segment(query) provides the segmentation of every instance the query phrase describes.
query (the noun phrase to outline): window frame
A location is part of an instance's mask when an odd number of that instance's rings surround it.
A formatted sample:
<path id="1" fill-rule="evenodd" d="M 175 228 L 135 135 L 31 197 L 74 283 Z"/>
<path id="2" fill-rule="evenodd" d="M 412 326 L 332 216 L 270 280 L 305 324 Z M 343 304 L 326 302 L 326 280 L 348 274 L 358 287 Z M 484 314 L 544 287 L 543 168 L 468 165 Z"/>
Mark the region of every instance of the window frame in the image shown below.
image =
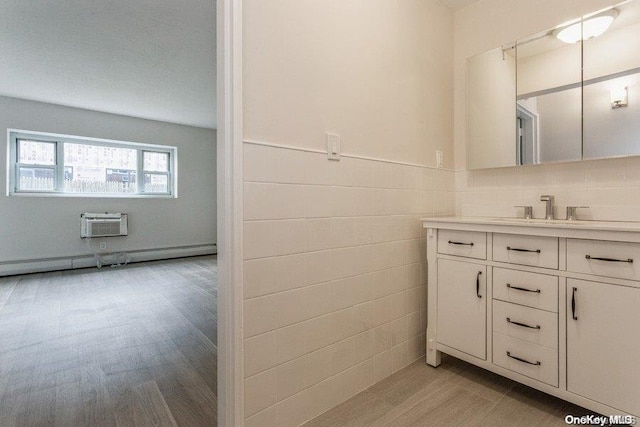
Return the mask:
<path id="1" fill-rule="evenodd" d="M 20 136 L 16 136 L 14 144 L 14 154 L 12 159 L 15 159 L 14 163 L 14 170 L 11 175 L 15 183 L 19 182 L 19 174 L 21 168 L 30 168 L 28 167 L 43 169 L 49 169 L 54 171 L 54 187 L 53 191 L 47 190 L 28 190 L 29 192 L 36 193 L 46 193 L 57 192 L 60 187 L 60 181 L 58 178 L 59 172 L 58 159 L 60 158 L 59 145 L 57 142 L 38 138 L 27 138 Z M 54 152 L 55 156 L 53 165 L 43 165 L 27 163 L 19 163 L 19 150 L 18 141 L 23 139 L 36 142 L 54 144 Z M 9 161 L 11 161 L 10 157 Z"/>
<path id="2" fill-rule="evenodd" d="M 178 149 L 174 146 L 152 144 L 87 137 L 14 129 L 7 129 L 7 196 L 69 197 L 126 198 L 177 198 L 177 169 Z M 132 149 L 137 151 L 136 178 L 136 193 L 114 193 L 64 192 L 64 143 Z M 168 176 L 168 192 L 144 192 L 144 152 L 154 152 L 165 153 L 169 156 L 167 172 L 149 172 Z M 40 142 L 53 143 L 55 147 L 55 165 L 43 165 L 19 163 L 18 141 L 25 139 Z M 20 168 L 31 167 L 49 169 L 53 169 L 55 174 L 54 191 L 44 190 L 24 190 L 18 188 Z"/>
<path id="3" fill-rule="evenodd" d="M 144 149 L 140 151 L 140 155 L 138 159 L 138 171 L 141 175 L 141 179 L 137 180 L 138 188 L 138 192 L 143 192 L 150 195 L 155 194 L 164 194 L 166 193 L 148 192 L 144 192 L 145 181 L 145 174 L 156 175 L 163 175 L 167 176 L 167 182 L 169 193 L 171 193 L 172 185 L 172 181 L 171 177 L 173 168 L 172 167 L 172 158 L 171 154 L 165 151 L 156 150 Z M 169 157 L 167 165 L 167 172 L 159 171 L 149 171 L 144 169 L 144 155 L 146 152 L 153 153 L 167 153 Z"/>

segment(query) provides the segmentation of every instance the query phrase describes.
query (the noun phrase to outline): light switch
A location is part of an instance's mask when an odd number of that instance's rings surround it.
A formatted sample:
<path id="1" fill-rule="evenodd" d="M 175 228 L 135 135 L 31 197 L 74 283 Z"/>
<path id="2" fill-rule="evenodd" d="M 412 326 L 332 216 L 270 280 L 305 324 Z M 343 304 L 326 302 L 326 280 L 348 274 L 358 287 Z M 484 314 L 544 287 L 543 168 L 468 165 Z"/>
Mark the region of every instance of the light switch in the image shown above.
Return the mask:
<path id="1" fill-rule="evenodd" d="M 444 168 L 443 153 L 441 150 L 436 150 L 436 167 L 439 168 Z"/>
<path id="2" fill-rule="evenodd" d="M 339 134 L 326 133 L 327 148 L 328 158 L 330 160 L 340 160 L 341 154 L 340 144 L 341 142 L 341 138 Z"/>

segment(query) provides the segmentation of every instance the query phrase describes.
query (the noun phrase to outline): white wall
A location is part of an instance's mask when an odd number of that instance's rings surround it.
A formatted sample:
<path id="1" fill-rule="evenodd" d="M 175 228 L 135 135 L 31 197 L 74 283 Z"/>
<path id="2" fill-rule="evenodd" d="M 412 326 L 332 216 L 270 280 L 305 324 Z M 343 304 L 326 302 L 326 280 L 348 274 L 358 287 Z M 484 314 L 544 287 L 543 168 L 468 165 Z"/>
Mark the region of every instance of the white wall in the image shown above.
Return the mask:
<path id="1" fill-rule="evenodd" d="M 344 158 L 339 162 L 328 162 L 325 154 L 244 143 L 244 334 L 245 412 L 247 426 L 268 426 L 300 425 L 425 355 L 426 289 L 425 241 L 419 217 L 453 214 L 453 175 L 451 171 L 354 158 Z"/>
<path id="2" fill-rule="evenodd" d="M 343 138 L 343 150 L 348 153 L 431 166 L 435 166 L 435 149 L 444 151 L 445 167 L 453 166 L 451 139 L 452 86 L 451 75 L 452 58 L 451 21 L 450 10 L 435 0 L 357 0 L 343 1 L 283 0 L 261 1 L 249 0 L 243 11 L 249 39 L 244 44 L 244 107 L 245 139 L 263 141 L 292 143 L 299 147 L 326 150 L 325 131 L 339 132 Z"/>
<path id="3" fill-rule="evenodd" d="M 270 0 L 245 0 L 244 5 L 244 174 L 244 327 L 245 413 L 247 426 L 300 425 L 424 355 L 425 253 L 419 217 L 453 213 L 453 171 L 433 168 L 436 148 L 444 151 L 446 166 L 451 166 L 452 12 L 437 0 Z M 324 131 L 341 133 L 344 157 L 338 162 L 326 160 Z"/>
<path id="4" fill-rule="evenodd" d="M 90 253 L 84 240 L 80 238 L 80 214 L 84 212 L 125 212 L 129 214 L 129 237 L 106 239 L 109 251 L 156 249 L 216 243 L 215 130 L 171 124 L 5 97 L 0 97 L 0 131 L 3 136 L 0 164 L 7 165 L 6 129 L 11 128 L 155 144 L 173 145 L 178 147 L 178 198 L 164 199 L 82 198 L 60 197 L 23 197 L 6 195 L 6 170 L 0 177 L 3 194 L 0 198 L 0 242 L 0 262 L 76 256 Z"/>

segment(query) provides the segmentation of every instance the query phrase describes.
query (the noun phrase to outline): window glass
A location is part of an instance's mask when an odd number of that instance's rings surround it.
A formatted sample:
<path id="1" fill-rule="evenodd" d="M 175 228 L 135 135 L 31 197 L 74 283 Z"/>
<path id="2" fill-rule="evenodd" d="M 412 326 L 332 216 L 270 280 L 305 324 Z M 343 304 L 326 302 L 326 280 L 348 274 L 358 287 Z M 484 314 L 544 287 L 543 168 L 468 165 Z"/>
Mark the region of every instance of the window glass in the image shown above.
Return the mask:
<path id="1" fill-rule="evenodd" d="M 143 157 L 144 161 L 143 169 L 146 171 L 155 172 L 169 172 L 169 154 L 167 153 L 160 152 L 144 151 Z"/>
<path id="2" fill-rule="evenodd" d="M 48 142 L 20 139 L 18 141 L 18 163 L 34 165 L 56 165 L 56 143 Z"/>
<path id="3" fill-rule="evenodd" d="M 159 174 L 145 173 L 144 178 L 144 192 L 149 193 L 169 193 L 169 185 L 168 176 L 164 174 Z"/>
<path id="4" fill-rule="evenodd" d="M 81 195 L 126 195 L 172 196 L 176 178 L 175 171 L 176 147 L 107 140 L 25 131 L 9 130 L 9 147 L 10 155 L 8 188 L 9 194 L 28 193 L 49 193 Z"/>
<path id="5" fill-rule="evenodd" d="M 64 163 L 65 167 L 64 186 L 64 192 L 83 193 L 135 193 L 137 189 L 136 180 L 137 170 L 137 150 L 128 148 L 108 146 L 68 143 L 64 143 Z"/>
<path id="6" fill-rule="evenodd" d="M 51 168 L 27 167 L 20 166 L 18 172 L 19 188 L 26 191 L 55 191 L 55 169 Z"/>

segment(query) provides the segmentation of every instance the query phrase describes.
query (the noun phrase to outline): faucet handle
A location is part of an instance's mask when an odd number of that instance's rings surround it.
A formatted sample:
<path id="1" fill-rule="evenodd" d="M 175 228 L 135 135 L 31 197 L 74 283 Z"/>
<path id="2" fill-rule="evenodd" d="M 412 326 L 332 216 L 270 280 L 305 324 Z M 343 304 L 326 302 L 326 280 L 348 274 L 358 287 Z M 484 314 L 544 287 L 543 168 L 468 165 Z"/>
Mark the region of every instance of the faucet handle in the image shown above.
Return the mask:
<path id="1" fill-rule="evenodd" d="M 524 205 L 517 205 L 513 207 L 520 208 L 524 208 L 524 219 L 532 219 L 533 217 L 533 208 L 532 206 Z"/>
<path id="2" fill-rule="evenodd" d="M 567 206 L 566 211 L 566 220 L 573 221 L 573 220 L 577 220 L 577 214 L 576 216 L 577 209 L 585 209 L 590 207 L 588 206 Z"/>
<path id="3" fill-rule="evenodd" d="M 554 196 L 552 195 L 541 195 L 540 197 L 540 201 L 552 201 L 554 200 Z"/>

